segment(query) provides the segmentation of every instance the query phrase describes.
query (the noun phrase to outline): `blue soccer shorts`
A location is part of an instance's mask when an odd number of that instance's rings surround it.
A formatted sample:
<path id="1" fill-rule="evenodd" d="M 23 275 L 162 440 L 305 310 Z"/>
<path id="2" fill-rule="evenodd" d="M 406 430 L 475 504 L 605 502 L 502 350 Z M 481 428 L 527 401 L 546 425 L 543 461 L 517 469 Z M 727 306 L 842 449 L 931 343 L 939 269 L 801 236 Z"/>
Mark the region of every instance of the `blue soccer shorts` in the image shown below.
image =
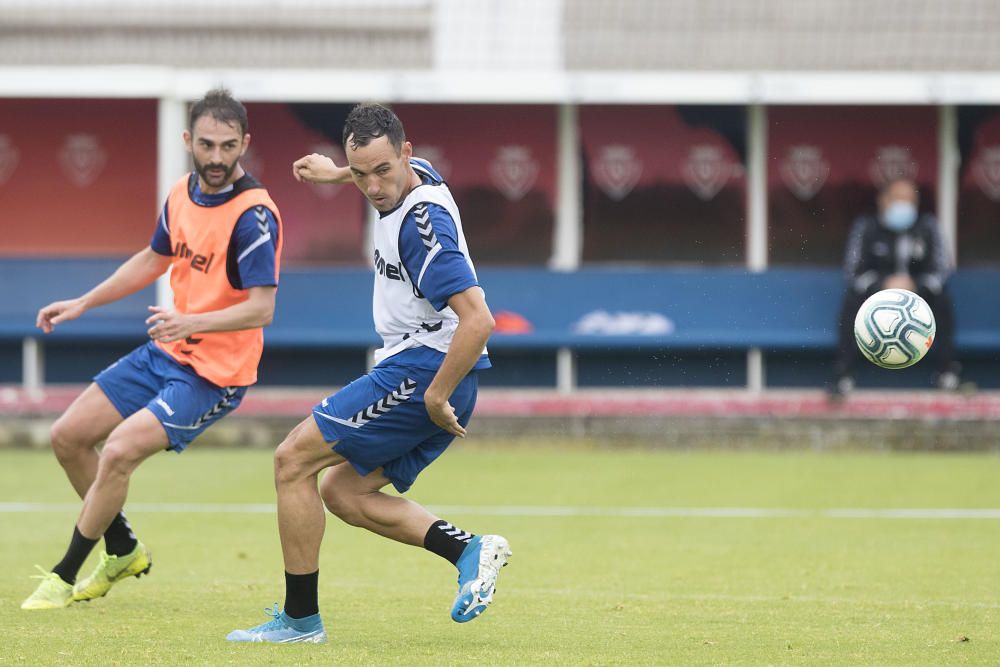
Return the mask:
<path id="1" fill-rule="evenodd" d="M 443 453 L 455 437 L 432 422 L 425 408 L 424 393 L 437 371 L 397 365 L 380 365 L 321 402 L 313 411 L 313 416 L 326 442 L 332 443 L 332 449 L 345 458 L 360 475 L 365 476 L 381 467 L 384 474 L 399 492 L 405 492 L 411 487 L 419 473 Z M 462 426 L 468 425 L 476 402 L 478 383 L 477 373 L 473 370 L 459 384 L 449 400 Z"/>
<path id="2" fill-rule="evenodd" d="M 162 424 L 168 437 L 168 449 L 179 453 L 207 428 L 237 407 L 246 392 L 247 387 L 220 387 L 199 376 L 189 367 L 177 362 L 150 341 L 112 364 L 93 379 L 123 417 L 127 418 L 143 408 L 148 408 Z"/>

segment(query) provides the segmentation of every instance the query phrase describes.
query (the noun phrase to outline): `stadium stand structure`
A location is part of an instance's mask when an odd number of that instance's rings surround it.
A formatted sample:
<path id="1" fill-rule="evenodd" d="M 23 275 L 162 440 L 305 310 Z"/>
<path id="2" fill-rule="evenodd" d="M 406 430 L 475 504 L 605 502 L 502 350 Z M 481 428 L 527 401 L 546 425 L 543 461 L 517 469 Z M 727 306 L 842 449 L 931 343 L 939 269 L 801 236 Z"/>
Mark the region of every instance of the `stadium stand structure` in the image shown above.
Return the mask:
<path id="1" fill-rule="evenodd" d="M 278 3 L 259 0 L 226 1 L 210 5 L 193 2 L 83 0 L 41 3 L 6 0 L 0 1 L 0 65 L 115 65 L 123 63 L 151 65 L 233 67 L 329 67 L 410 69 L 429 66 L 432 52 L 430 3 L 424 2 L 347 3 L 294 0 Z"/>
<path id="2" fill-rule="evenodd" d="M 667 70 L 758 70 L 991 71 L 1000 66 L 1000 47 L 993 38 L 1000 26 L 1000 14 L 991 0 L 838 0 L 834 2 L 804 2 L 797 0 L 638 0 L 627 2 L 584 0 L 564 4 L 566 69 Z"/>
<path id="3" fill-rule="evenodd" d="M 436 59 L 435 30 L 442 22 L 480 20 L 502 23 L 505 8 L 534 20 L 516 23 L 518 35 L 507 35 L 529 47 L 503 57 L 505 64 L 535 64 L 538 51 L 550 51 L 551 35 L 540 26 L 539 16 L 553 12 L 565 29 L 553 59 L 569 70 L 782 70 L 992 71 L 1000 68 L 1000 44 L 993 38 L 1000 27 L 1000 16 L 992 0 L 840 0 L 836 2 L 803 2 L 799 0 L 538 0 L 470 2 L 466 0 L 378 0 L 371 2 L 300 0 L 220 0 L 211 4 L 140 0 L 60 0 L 41 3 L 24 0 L 0 1 L 0 64 L 52 64 L 101 65 L 125 63 L 174 66 L 271 67 L 410 69 L 428 67 Z M 465 65 L 476 64 L 467 51 L 461 56 Z M 469 22 L 459 29 L 475 32 L 478 28 Z M 504 44 L 489 44 L 489 51 L 504 50 Z"/>

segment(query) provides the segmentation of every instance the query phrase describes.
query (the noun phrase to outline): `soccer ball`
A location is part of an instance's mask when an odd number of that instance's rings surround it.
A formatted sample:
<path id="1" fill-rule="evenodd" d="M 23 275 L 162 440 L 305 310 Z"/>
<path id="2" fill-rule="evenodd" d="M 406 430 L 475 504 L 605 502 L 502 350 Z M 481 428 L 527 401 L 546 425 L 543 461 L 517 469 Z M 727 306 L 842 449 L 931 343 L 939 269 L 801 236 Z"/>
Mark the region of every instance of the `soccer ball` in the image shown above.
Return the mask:
<path id="1" fill-rule="evenodd" d="M 926 302 L 915 293 L 901 289 L 887 289 L 875 293 L 863 303 L 856 316 L 854 326 L 855 339 L 860 350 L 867 359 L 878 366 L 889 369 L 899 369 L 909 367 L 921 360 L 932 345 L 936 330 L 934 315 Z"/>

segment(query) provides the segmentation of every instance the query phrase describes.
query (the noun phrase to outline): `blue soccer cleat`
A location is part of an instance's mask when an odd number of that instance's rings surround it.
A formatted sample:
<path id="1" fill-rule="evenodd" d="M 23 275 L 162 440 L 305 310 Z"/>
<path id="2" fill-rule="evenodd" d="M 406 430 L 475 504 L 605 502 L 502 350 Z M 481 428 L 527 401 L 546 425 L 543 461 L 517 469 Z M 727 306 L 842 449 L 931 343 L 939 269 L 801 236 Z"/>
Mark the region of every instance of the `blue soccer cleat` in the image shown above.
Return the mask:
<path id="1" fill-rule="evenodd" d="M 321 618 L 319 613 L 300 619 L 289 618 L 275 603 L 273 609 L 264 609 L 265 614 L 272 616 L 272 620 L 247 630 L 235 630 L 227 635 L 227 641 L 238 642 L 265 643 L 326 643 L 327 638 Z"/>
<path id="2" fill-rule="evenodd" d="M 505 566 L 512 554 L 506 539 L 498 534 L 473 537 L 463 552 L 457 563 L 459 574 L 458 580 L 459 590 L 451 609 L 451 616 L 454 621 L 461 623 L 475 619 L 483 613 L 492 601 L 496 590 L 496 582 L 500 569 Z"/>

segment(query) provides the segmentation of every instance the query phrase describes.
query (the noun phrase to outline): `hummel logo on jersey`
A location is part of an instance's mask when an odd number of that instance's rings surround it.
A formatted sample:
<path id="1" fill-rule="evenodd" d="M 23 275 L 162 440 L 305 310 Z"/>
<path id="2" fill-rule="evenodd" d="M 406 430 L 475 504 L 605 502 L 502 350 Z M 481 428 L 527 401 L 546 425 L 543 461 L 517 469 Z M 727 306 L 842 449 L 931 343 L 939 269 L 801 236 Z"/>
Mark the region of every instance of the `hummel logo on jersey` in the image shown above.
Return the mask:
<path id="1" fill-rule="evenodd" d="M 429 216 L 429 212 L 425 204 L 421 203 L 413 209 L 418 232 L 424 244 L 428 250 L 432 250 L 438 243 Z"/>
<path id="2" fill-rule="evenodd" d="M 376 401 L 354 415 L 348 420 L 330 416 L 318 411 L 314 413 L 322 417 L 353 428 L 361 428 L 370 421 L 389 412 L 393 407 L 410 400 L 417 386 L 417 382 L 407 377 L 393 392 L 381 399 Z"/>
<path id="3" fill-rule="evenodd" d="M 184 241 L 179 241 L 174 249 L 173 256 L 184 259 L 189 259 L 191 268 L 199 272 L 207 273 L 214 258 L 214 252 L 207 257 L 200 254 L 196 254 Z"/>
<path id="4" fill-rule="evenodd" d="M 374 258 L 374 266 L 377 273 L 389 279 L 393 280 L 406 281 L 405 274 L 402 263 L 392 264 L 388 264 L 376 248 Z"/>

